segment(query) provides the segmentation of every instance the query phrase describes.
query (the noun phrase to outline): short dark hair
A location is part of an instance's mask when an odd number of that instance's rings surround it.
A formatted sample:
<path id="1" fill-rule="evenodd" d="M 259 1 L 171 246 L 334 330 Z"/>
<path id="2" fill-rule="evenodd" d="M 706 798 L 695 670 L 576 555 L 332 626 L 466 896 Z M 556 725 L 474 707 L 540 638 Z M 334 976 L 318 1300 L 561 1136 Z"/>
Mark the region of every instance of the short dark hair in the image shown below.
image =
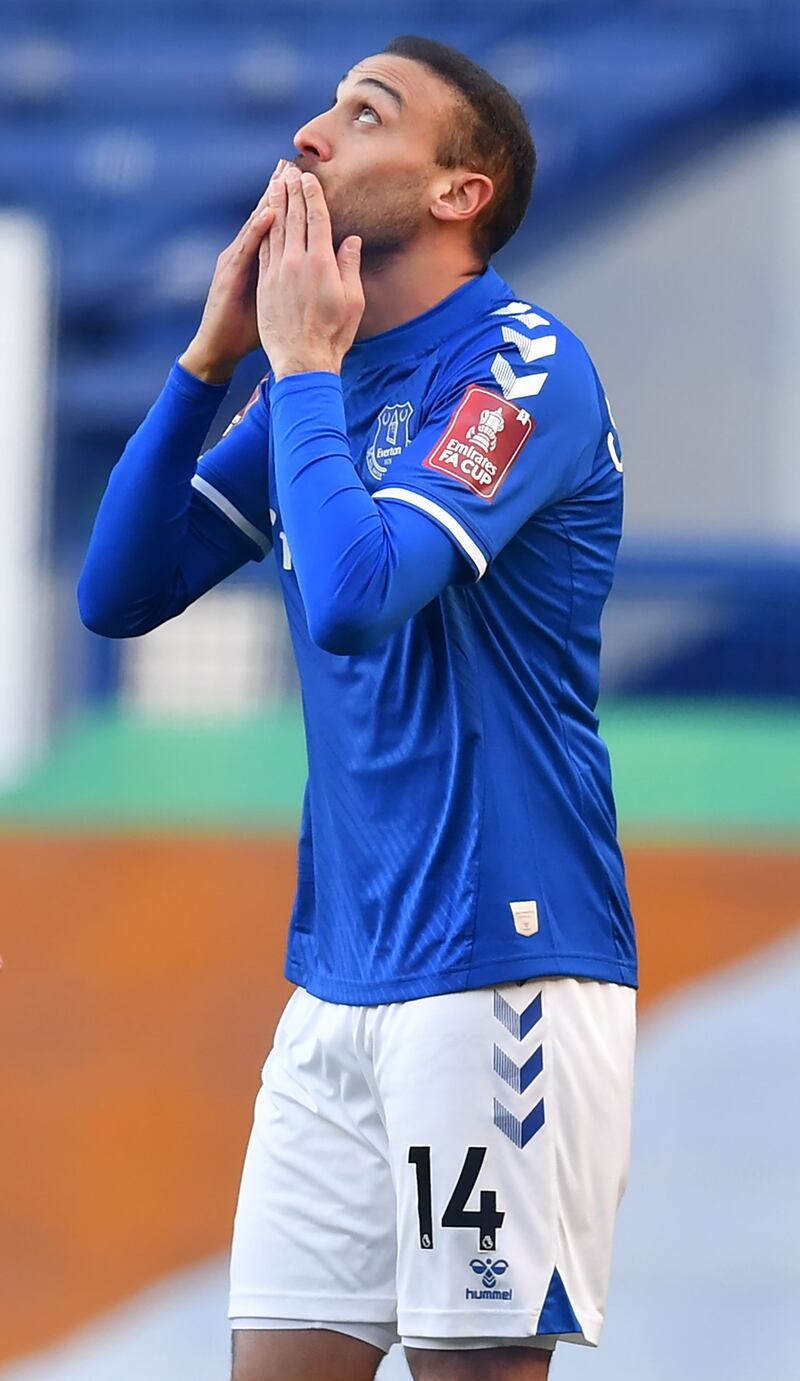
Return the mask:
<path id="1" fill-rule="evenodd" d="M 485 262 L 505 244 L 518 229 L 529 204 L 537 160 L 533 139 L 523 108 L 507 89 L 484 69 L 456 49 L 434 40 L 414 35 L 404 35 L 393 39 L 385 46 L 384 52 L 422 63 L 445 81 L 461 98 L 460 105 L 466 108 L 468 119 L 455 119 L 441 138 L 436 159 L 442 167 L 464 166 L 491 175 L 495 188 L 493 198 L 474 224 L 476 249 Z"/>

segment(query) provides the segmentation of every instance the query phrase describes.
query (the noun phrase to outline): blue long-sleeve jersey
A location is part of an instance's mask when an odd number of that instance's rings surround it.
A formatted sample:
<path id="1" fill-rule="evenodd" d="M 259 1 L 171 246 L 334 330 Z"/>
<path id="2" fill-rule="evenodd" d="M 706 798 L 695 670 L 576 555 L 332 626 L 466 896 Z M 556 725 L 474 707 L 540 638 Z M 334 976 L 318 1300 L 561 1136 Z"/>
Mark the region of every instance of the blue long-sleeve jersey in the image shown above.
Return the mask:
<path id="1" fill-rule="evenodd" d="M 301 681 L 309 767 L 299 838 L 297 891 L 290 926 L 286 975 L 323 999 L 360 1003 L 384 1002 L 538 975 L 569 974 L 637 984 L 635 937 L 618 845 L 608 757 L 596 721 L 601 611 L 609 590 L 621 528 L 622 488 L 620 441 L 594 368 L 581 342 L 550 314 L 524 301 L 490 267 L 416 320 L 352 346 L 340 377 L 321 372 L 265 381 L 220 444 L 196 459 L 223 393 L 174 366 L 164 391 L 116 465 L 101 504 L 78 591 L 83 621 L 106 636 L 139 635 L 174 615 L 241 565 L 274 550 Z"/>

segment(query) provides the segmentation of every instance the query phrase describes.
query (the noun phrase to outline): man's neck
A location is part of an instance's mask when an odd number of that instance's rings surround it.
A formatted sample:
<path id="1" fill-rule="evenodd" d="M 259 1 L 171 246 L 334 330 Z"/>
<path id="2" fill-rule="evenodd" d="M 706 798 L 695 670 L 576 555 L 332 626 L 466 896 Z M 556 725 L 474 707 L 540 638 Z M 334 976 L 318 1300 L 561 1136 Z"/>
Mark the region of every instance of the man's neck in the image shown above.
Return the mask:
<path id="1" fill-rule="evenodd" d="M 356 339 L 363 340 L 396 327 L 423 314 L 482 271 L 478 264 L 466 257 L 455 259 L 450 249 L 446 256 L 435 253 L 430 244 L 409 246 L 400 254 L 373 267 L 367 261 L 362 264 L 362 277 L 366 305 Z"/>

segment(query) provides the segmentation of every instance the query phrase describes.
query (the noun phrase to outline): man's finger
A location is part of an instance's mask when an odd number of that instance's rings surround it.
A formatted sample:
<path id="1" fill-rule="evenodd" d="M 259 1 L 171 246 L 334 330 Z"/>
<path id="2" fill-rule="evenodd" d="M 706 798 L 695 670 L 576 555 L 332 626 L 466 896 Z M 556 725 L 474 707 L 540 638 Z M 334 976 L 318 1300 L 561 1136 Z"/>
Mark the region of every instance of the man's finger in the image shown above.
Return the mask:
<path id="1" fill-rule="evenodd" d="M 258 248 L 258 256 L 259 274 L 266 272 L 269 268 L 271 255 L 270 238 L 270 234 L 265 234 Z"/>
<path id="2" fill-rule="evenodd" d="M 250 230 L 248 238 L 248 248 L 252 251 L 260 244 L 267 235 L 274 221 L 274 212 L 272 208 L 266 206 L 257 216 Z"/>
<path id="3" fill-rule="evenodd" d="M 253 210 L 248 218 L 240 229 L 234 243 L 241 242 L 248 239 L 253 228 L 259 220 L 261 214 L 268 204 L 269 190 L 273 180 L 281 174 L 287 161 L 281 158 L 277 162 L 268 182 Z"/>
<path id="4" fill-rule="evenodd" d="M 251 217 L 252 220 L 259 215 L 261 211 L 267 204 L 270 186 L 276 178 L 280 176 L 286 165 L 286 160 L 280 157 L 277 162 L 263 191 L 255 207 Z"/>
<path id="5" fill-rule="evenodd" d="M 290 166 L 285 173 L 285 181 L 287 189 L 287 208 L 285 238 L 285 253 L 304 254 L 306 247 L 306 211 L 302 188 L 301 177 L 297 169 Z"/>
<path id="6" fill-rule="evenodd" d="M 260 212 L 254 213 L 241 232 L 236 243 L 236 250 L 237 258 L 250 258 L 257 249 L 261 240 L 268 232 L 274 219 L 274 211 L 269 207 L 265 206 Z"/>
<path id="7" fill-rule="evenodd" d="M 318 179 L 311 173 L 302 173 L 301 183 L 306 205 L 308 251 L 317 253 L 332 252 L 332 234 L 330 218 L 322 187 Z"/>
<path id="8" fill-rule="evenodd" d="M 349 236 L 341 245 L 336 256 L 336 261 L 340 272 L 342 284 L 348 302 L 355 303 L 363 300 L 363 289 L 360 276 L 360 272 L 362 241 L 359 236 Z"/>
<path id="9" fill-rule="evenodd" d="M 286 184 L 281 175 L 272 180 L 268 192 L 268 203 L 275 216 L 269 232 L 270 238 L 270 250 L 272 254 L 282 255 L 284 246 L 286 210 L 287 202 Z"/>

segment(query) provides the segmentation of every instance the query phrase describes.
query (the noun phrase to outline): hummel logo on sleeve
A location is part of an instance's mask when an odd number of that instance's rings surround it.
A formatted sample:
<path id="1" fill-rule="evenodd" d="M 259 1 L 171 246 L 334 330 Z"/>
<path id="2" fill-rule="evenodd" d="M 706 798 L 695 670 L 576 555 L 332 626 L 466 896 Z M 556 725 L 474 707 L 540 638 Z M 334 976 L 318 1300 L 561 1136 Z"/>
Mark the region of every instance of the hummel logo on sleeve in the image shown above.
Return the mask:
<path id="1" fill-rule="evenodd" d="M 557 342 L 555 334 L 530 339 L 513 326 L 523 326 L 531 330 L 551 324 L 548 319 L 533 311 L 529 303 L 513 302 L 495 311 L 493 315 L 507 318 L 501 329 L 504 344 L 516 347 L 524 364 L 530 364 L 556 354 Z M 506 398 L 514 400 L 538 395 L 549 375 L 546 371 L 518 375 L 505 355 L 497 353 L 490 369 Z"/>

